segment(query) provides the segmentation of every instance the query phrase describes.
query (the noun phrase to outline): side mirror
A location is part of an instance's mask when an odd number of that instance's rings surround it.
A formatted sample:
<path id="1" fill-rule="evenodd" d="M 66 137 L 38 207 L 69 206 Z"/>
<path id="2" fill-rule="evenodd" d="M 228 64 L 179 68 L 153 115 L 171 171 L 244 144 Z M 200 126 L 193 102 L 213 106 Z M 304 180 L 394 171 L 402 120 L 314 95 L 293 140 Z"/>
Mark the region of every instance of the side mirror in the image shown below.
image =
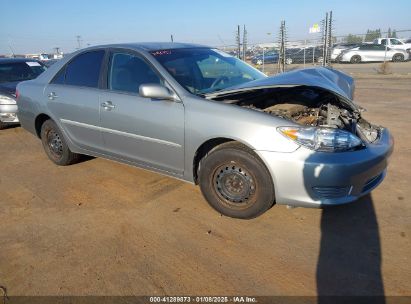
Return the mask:
<path id="1" fill-rule="evenodd" d="M 141 97 L 157 99 L 171 100 L 175 100 L 175 95 L 166 87 L 162 85 L 158 84 L 141 84 L 139 88 L 139 94 Z"/>

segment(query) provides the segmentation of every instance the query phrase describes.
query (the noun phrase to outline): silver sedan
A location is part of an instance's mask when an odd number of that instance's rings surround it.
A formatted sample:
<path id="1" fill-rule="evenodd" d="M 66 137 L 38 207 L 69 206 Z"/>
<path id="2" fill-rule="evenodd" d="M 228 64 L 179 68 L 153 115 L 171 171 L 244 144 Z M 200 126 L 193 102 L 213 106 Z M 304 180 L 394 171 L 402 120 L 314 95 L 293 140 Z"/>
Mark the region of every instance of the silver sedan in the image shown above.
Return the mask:
<path id="1" fill-rule="evenodd" d="M 199 185 L 204 196 L 211 206 L 223 215 L 240 218 L 254 218 L 267 210 L 275 203 L 295 206 L 318 207 L 351 202 L 371 191 L 385 178 L 388 157 L 394 147 L 388 129 L 368 123 L 362 116 L 360 108 L 353 102 L 354 84 L 352 78 L 339 71 L 325 68 L 314 68 L 294 71 L 270 78 L 240 60 L 218 50 L 191 44 L 167 43 L 147 43 L 98 46 L 81 50 L 56 63 L 38 78 L 18 85 L 19 118 L 23 127 L 40 138 L 47 155 L 56 165 L 67 165 L 75 163 L 81 154 L 103 157 L 157 172 Z"/>
<path id="2" fill-rule="evenodd" d="M 344 50 L 337 56 L 336 61 L 343 62 L 357 63 L 364 62 L 398 61 L 404 61 L 409 59 L 409 54 L 407 51 L 399 49 L 394 49 L 378 44 L 366 44 L 350 49 Z"/>

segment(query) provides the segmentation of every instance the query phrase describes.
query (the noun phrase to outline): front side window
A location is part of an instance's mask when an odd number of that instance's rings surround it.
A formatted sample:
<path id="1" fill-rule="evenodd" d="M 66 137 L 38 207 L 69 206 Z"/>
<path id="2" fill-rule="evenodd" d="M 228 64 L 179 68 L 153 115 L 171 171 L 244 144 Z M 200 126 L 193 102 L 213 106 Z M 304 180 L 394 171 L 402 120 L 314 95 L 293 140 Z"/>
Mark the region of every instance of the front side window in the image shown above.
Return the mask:
<path id="1" fill-rule="evenodd" d="M 114 53 L 111 58 L 111 62 L 108 77 L 108 88 L 111 90 L 134 93 L 138 93 L 140 85 L 144 84 L 153 83 L 158 84 L 162 82 L 158 76 L 147 62 L 141 58 L 135 55 L 126 53 Z"/>
<path id="2" fill-rule="evenodd" d="M 0 64 L 0 83 L 12 82 L 16 82 L 33 79 L 39 75 L 46 70 L 46 67 L 36 61 L 29 61 L 25 62 L 23 61 L 21 62 L 13 62 Z"/>
<path id="3" fill-rule="evenodd" d="M 381 42 L 382 45 L 387 45 L 387 39 L 382 39 Z"/>
<path id="4" fill-rule="evenodd" d="M 225 53 L 218 50 L 203 48 L 185 48 L 183 49 L 177 49 L 153 51 L 152 54 L 168 71 L 185 89 L 194 94 L 201 95 L 225 89 L 232 86 L 267 77 L 257 70 L 240 60 Z"/>
<path id="5" fill-rule="evenodd" d="M 394 45 L 401 45 L 404 44 L 400 41 L 396 39 L 391 39 L 391 44 Z"/>
<path id="6" fill-rule="evenodd" d="M 92 51 L 85 53 L 81 54 L 76 57 L 67 65 L 65 75 L 65 84 L 68 85 L 80 86 L 87 87 L 98 88 L 99 79 L 101 67 L 105 52 L 104 50 L 100 50 L 96 51 Z"/>

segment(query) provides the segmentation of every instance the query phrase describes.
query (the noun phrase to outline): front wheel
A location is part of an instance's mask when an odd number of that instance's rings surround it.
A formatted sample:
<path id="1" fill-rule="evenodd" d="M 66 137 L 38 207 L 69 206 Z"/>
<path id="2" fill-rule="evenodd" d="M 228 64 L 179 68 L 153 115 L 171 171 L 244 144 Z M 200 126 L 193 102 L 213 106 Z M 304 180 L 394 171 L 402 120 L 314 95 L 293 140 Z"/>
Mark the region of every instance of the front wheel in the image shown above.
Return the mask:
<path id="1" fill-rule="evenodd" d="M 264 164 L 261 161 L 251 150 L 239 144 L 230 142 L 219 146 L 211 151 L 206 157 L 201 160 L 199 170 L 199 178 L 201 191 L 208 202 L 213 208 L 222 214 L 230 217 L 246 219 L 254 218 L 268 210 L 273 204 L 275 199 L 274 188 L 271 176 Z"/>
<path id="2" fill-rule="evenodd" d="M 62 133 L 54 121 L 50 120 L 46 120 L 43 124 L 41 128 L 41 138 L 44 150 L 51 161 L 58 165 L 63 166 L 69 165 L 74 163 L 78 161 L 79 155 L 75 153 L 71 152 L 64 138 Z"/>
<path id="3" fill-rule="evenodd" d="M 355 55 L 351 57 L 350 62 L 354 64 L 360 63 L 361 61 L 361 57 L 359 55 Z"/>
<path id="4" fill-rule="evenodd" d="M 402 54 L 395 54 L 392 59 L 392 61 L 396 62 L 400 62 L 404 61 L 404 55 Z"/>

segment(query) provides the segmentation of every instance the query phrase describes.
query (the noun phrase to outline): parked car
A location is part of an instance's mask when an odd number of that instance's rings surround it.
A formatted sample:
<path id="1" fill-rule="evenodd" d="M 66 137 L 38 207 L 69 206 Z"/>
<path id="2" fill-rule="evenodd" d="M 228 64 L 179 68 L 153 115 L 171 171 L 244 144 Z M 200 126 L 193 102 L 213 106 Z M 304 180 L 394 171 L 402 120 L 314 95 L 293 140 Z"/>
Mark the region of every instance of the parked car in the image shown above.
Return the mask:
<path id="1" fill-rule="evenodd" d="M 272 51 L 262 54 L 258 55 L 252 58 L 252 63 L 256 65 L 259 65 L 273 63 L 277 63 L 279 58 L 279 56 L 277 52 Z"/>
<path id="2" fill-rule="evenodd" d="M 409 59 L 409 53 L 404 50 L 398 49 L 394 49 L 378 44 L 364 44 L 355 48 L 347 50 L 342 51 L 338 57 L 337 56 L 337 61 L 344 62 L 356 63 L 365 62 L 375 62 L 387 60 L 388 61 L 403 61 Z"/>
<path id="3" fill-rule="evenodd" d="M 359 46 L 359 44 L 357 43 L 341 43 L 333 46 L 330 57 L 332 61 L 336 61 L 337 58 L 343 50 L 346 50 L 354 48 Z"/>
<path id="4" fill-rule="evenodd" d="M 2 129 L 8 125 L 13 124 L 18 124 L 19 122 L 17 115 L 16 92 L 16 87 L 19 82 L 35 78 L 45 70 L 45 66 L 38 61 L 31 59 L 21 59 L 11 58 L 3 59 L 0 59 L 0 129 Z"/>
<path id="5" fill-rule="evenodd" d="M 296 49 L 287 49 L 286 52 L 286 64 L 299 63 L 305 63 L 303 62 L 309 63 L 322 62 L 323 58 L 323 53 L 322 48 L 316 47 L 307 47 L 309 48 L 294 50 Z"/>
<path id="6" fill-rule="evenodd" d="M 385 46 L 385 45 L 391 48 L 396 49 L 401 49 L 407 51 L 407 50 L 411 50 L 411 43 L 404 42 L 396 38 L 378 38 L 373 41 L 374 44 L 381 44 Z"/>
<path id="7" fill-rule="evenodd" d="M 77 161 L 80 154 L 98 156 L 141 167 L 199 185 L 204 196 L 211 206 L 224 215 L 240 218 L 254 218 L 267 210 L 275 203 L 295 206 L 318 207 L 351 202 L 371 191 L 385 178 L 388 157 L 394 147 L 388 129 L 367 122 L 361 115 L 361 109 L 352 101 L 355 87 L 352 77 L 336 70 L 325 68 L 311 68 L 284 73 L 274 77 L 268 77 L 242 61 L 216 49 L 190 44 L 168 43 L 147 43 L 98 46 L 78 51 L 56 63 L 36 79 L 20 83 L 17 88 L 18 92 L 19 115 L 22 127 L 40 138 L 47 155 L 56 165 L 70 165 Z"/>

